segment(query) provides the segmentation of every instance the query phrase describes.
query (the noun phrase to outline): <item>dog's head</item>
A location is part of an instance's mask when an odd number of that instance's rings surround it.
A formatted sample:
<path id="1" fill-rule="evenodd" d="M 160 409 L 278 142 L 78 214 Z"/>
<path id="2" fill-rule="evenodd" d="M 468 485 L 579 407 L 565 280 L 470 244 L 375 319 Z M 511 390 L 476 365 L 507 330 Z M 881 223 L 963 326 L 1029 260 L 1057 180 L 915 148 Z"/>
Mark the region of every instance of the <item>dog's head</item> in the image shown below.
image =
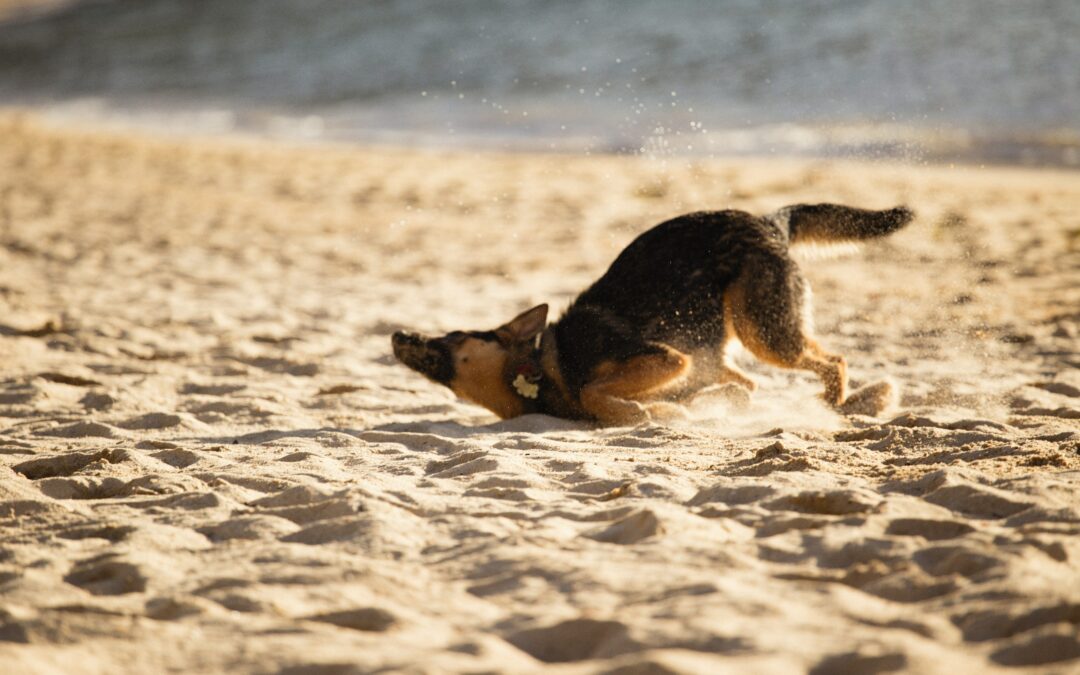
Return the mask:
<path id="1" fill-rule="evenodd" d="M 522 390 L 520 380 L 515 388 L 515 368 L 534 351 L 537 337 L 546 326 L 548 306 L 544 304 L 528 310 L 496 329 L 484 331 L 455 331 L 440 337 L 430 337 L 414 333 L 398 332 L 392 336 L 393 353 L 402 363 L 437 383 L 448 386 L 460 397 L 483 406 L 503 418 L 514 417 L 524 412 L 528 390 Z"/>

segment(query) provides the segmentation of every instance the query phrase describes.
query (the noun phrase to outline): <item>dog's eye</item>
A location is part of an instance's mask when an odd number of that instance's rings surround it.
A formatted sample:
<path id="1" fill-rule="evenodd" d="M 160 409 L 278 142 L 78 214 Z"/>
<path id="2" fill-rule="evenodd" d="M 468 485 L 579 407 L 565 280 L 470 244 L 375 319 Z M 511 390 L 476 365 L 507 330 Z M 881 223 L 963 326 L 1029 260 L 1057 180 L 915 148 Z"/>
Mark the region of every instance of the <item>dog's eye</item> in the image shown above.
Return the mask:
<path id="1" fill-rule="evenodd" d="M 463 356 L 461 359 L 461 363 L 464 364 L 464 363 L 468 363 L 469 359 L 467 356 Z"/>

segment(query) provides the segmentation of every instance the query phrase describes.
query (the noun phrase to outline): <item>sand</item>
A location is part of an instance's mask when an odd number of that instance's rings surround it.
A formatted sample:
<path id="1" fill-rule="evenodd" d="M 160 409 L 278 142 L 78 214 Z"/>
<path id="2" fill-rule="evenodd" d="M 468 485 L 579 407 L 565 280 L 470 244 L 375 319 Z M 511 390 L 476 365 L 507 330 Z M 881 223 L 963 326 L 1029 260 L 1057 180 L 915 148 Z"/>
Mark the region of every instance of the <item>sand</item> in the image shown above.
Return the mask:
<path id="1" fill-rule="evenodd" d="M 3 113 L 0 126 L 0 663 L 12 673 L 290 673 L 417 672 L 697 673 L 1078 672 L 1080 655 L 1080 183 L 1075 172 L 786 160 L 702 160 L 481 153 L 346 146 L 290 146 L 252 140 L 169 138 L 52 125 L 30 115 Z M 837 201 L 874 208 L 906 202 L 920 213 L 908 230 L 838 259 L 806 259 L 822 343 L 847 356 L 856 385 L 891 377 L 901 395 L 881 417 L 840 417 L 819 403 L 814 378 L 736 358 L 760 385 L 747 411 L 701 404 L 684 421 L 605 429 L 535 415 L 502 422 L 395 363 L 388 347 L 392 331 L 491 327 L 537 302 L 565 306 L 637 232 L 683 211 L 732 207 L 762 212 L 798 201 Z"/>

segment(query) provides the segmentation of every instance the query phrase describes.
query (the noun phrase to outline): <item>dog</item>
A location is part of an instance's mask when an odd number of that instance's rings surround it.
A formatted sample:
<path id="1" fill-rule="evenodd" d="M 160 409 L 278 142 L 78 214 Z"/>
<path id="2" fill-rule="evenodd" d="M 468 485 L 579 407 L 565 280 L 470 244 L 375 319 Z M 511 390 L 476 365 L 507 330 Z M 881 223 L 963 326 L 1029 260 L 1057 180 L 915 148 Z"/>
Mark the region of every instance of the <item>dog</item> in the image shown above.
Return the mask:
<path id="1" fill-rule="evenodd" d="M 905 206 L 877 211 L 832 204 L 798 204 L 764 217 L 736 210 L 696 212 L 670 219 L 641 234 L 621 252 L 604 275 L 574 300 L 559 320 L 547 324 L 548 305 L 535 306 L 494 330 L 456 331 L 437 338 L 399 331 L 392 336 L 393 354 L 406 366 L 505 419 L 535 412 L 610 426 L 642 422 L 704 391 L 737 388 L 748 396 L 757 385 L 725 358 L 725 346 L 735 337 L 761 361 L 778 367 L 811 371 L 824 383 L 823 400 L 842 412 L 859 411 L 871 399 L 869 415 L 880 411 L 889 392 L 880 387 L 857 400 L 849 399 L 845 357 L 826 351 L 812 335 L 810 288 L 788 251 L 792 244 L 834 244 L 883 237 L 907 225 L 915 214 Z"/>

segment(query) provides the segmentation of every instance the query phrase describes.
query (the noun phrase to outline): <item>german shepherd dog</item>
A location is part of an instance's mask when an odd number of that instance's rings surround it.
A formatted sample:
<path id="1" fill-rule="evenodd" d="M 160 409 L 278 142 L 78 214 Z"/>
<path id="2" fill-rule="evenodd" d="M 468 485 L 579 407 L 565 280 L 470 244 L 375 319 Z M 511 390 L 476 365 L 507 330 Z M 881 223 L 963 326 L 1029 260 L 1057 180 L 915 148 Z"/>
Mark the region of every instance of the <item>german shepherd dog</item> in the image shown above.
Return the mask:
<path id="1" fill-rule="evenodd" d="M 672 404 L 707 389 L 739 387 L 746 397 L 757 385 L 724 358 L 725 345 L 734 337 L 766 364 L 814 372 L 824 384 L 824 401 L 843 412 L 850 412 L 845 357 L 828 352 L 812 337 L 810 289 L 788 251 L 791 244 L 852 242 L 884 236 L 905 226 L 914 216 L 906 207 L 875 211 L 830 204 L 788 206 L 764 218 L 736 210 L 690 213 L 662 223 L 638 236 L 618 257 L 602 277 L 575 299 L 560 319 L 547 325 L 548 305 L 534 307 L 494 330 L 453 332 L 437 338 L 397 331 L 392 338 L 393 353 L 405 365 L 505 419 L 533 412 L 612 425 L 634 424 L 676 407 Z M 882 401 L 868 412 L 876 415 L 886 403 Z M 871 397 L 888 396 L 879 386 Z M 853 411 L 866 411 L 864 399 Z"/>

